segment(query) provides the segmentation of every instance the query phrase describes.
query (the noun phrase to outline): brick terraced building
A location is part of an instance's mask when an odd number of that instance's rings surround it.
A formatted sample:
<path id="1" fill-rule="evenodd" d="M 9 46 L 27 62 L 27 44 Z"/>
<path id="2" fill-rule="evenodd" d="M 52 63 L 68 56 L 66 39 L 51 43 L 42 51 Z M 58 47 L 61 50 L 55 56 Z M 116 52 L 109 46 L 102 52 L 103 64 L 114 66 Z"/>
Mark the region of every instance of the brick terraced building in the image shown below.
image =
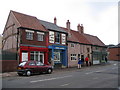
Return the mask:
<path id="1" fill-rule="evenodd" d="M 40 61 L 46 64 L 52 63 L 55 67 L 72 67 L 77 66 L 78 58 L 79 57 L 83 58 L 88 57 L 92 63 L 93 64 L 97 64 L 102 62 L 103 59 L 104 61 L 106 54 L 106 48 L 104 43 L 96 36 L 91 35 L 84 33 L 84 29 L 83 25 L 78 24 L 77 29 L 77 31 L 71 29 L 69 19 L 66 24 L 66 28 L 62 27 L 59 27 L 57 24 L 57 20 L 58 19 L 54 18 L 54 23 L 49 22 L 37 19 L 36 17 L 28 15 L 13 11 L 10 11 L 3 33 L 3 38 L 2 45 L 3 43 L 2 50 L 5 51 L 13 52 L 17 53 L 17 59 L 18 63 L 22 62 L 23 61 L 33 60 Z"/>

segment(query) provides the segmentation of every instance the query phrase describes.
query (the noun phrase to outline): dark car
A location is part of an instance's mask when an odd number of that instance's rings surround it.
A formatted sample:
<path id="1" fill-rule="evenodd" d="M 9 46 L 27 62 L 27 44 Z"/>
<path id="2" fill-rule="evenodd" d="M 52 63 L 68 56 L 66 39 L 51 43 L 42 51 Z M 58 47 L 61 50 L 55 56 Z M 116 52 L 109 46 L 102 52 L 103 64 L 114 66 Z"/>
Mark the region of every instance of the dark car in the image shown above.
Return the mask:
<path id="1" fill-rule="evenodd" d="M 36 61 L 27 61 L 20 63 L 18 67 L 17 68 L 17 72 L 19 76 L 24 75 L 30 76 L 30 75 L 43 73 L 44 72 L 49 74 L 52 73 L 53 69 L 52 66 L 43 64 L 43 63 Z"/>

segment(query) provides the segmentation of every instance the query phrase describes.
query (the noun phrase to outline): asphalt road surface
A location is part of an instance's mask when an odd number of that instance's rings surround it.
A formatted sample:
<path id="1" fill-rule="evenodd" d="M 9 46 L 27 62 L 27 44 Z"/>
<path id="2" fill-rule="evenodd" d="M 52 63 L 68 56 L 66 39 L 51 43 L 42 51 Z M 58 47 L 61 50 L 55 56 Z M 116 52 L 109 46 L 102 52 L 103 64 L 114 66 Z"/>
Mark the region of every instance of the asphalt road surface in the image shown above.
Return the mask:
<path id="1" fill-rule="evenodd" d="M 110 62 L 110 64 L 102 65 L 91 66 L 80 69 L 74 68 L 76 69 L 68 70 L 67 69 L 62 71 L 62 70 L 55 71 L 51 74 L 44 74 L 31 76 L 29 77 L 23 76 L 7 77 L 2 79 L 3 83 L 2 84 L 3 88 L 118 88 L 118 62 Z"/>

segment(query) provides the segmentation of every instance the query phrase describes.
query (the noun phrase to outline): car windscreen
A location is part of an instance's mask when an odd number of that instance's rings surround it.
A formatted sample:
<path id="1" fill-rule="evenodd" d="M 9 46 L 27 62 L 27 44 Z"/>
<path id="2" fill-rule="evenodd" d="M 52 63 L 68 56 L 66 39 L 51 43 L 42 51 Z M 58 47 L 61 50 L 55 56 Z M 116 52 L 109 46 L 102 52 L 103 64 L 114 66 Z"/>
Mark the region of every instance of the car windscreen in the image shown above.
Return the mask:
<path id="1" fill-rule="evenodd" d="M 23 66 L 27 63 L 25 62 L 23 62 L 19 64 L 19 66 Z"/>

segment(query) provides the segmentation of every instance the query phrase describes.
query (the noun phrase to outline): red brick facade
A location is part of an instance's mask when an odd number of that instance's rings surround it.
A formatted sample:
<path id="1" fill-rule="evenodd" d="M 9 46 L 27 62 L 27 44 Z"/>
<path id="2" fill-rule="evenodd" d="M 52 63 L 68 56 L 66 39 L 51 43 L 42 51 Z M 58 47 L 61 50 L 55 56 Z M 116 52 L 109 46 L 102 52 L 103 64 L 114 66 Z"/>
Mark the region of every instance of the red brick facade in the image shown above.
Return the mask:
<path id="1" fill-rule="evenodd" d="M 115 47 L 113 48 L 109 48 L 108 50 L 109 54 L 108 59 L 111 60 L 120 60 L 120 47 Z"/>

